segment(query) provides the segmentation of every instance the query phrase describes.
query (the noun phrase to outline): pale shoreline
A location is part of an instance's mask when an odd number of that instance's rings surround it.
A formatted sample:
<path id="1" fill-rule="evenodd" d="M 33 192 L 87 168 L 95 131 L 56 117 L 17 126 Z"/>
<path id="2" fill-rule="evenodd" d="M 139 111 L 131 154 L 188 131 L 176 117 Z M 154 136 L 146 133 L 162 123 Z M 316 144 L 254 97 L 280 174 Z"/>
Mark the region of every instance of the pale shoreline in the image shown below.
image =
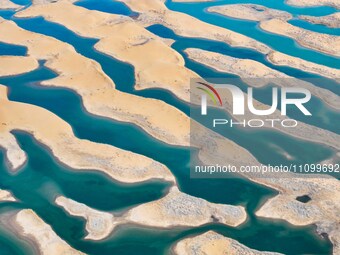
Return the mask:
<path id="1" fill-rule="evenodd" d="M 7 10 L 14 9 L 16 10 L 23 7 L 23 6 L 16 4 L 9 0 L 1 0 L 0 5 L 0 10 Z"/>
<path id="2" fill-rule="evenodd" d="M 328 6 L 333 7 L 337 9 L 340 9 L 340 4 L 338 0 L 286 0 L 285 3 L 286 3 L 293 6 L 304 7 L 313 7 Z"/>
<path id="3" fill-rule="evenodd" d="M 12 193 L 6 190 L 4 190 L 0 189 L 0 202 L 13 202 L 17 201 L 15 197 L 12 194 Z"/>
<path id="4" fill-rule="evenodd" d="M 193 237 L 187 237 L 177 242 L 172 249 L 178 255 L 228 255 L 226 254 L 235 255 L 282 255 L 284 254 L 273 252 L 269 252 L 259 251 L 249 248 L 235 240 L 224 236 L 210 230 L 210 231 L 204 233 Z"/>
<path id="5" fill-rule="evenodd" d="M 0 56 L 0 67 L 1 65 L 0 73 L 0 77 L 3 76 L 12 76 L 21 74 L 29 72 L 34 70 L 38 68 L 39 64 L 37 60 L 29 56 Z"/>

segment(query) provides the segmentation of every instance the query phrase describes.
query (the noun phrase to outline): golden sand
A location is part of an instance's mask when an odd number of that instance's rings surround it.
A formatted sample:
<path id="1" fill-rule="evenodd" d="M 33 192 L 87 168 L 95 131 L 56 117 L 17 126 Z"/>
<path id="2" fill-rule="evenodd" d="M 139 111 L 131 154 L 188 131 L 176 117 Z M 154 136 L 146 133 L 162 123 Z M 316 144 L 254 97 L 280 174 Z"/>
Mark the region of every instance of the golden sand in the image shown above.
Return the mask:
<path id="1" fill-rule="evenodd" d="M 174 252 L 179 255 L 278 255 L 281 253 L 268 252 L 258 251 L 247 247 L 237 241 L 230 238 L 224 236 L 213 231 L 209 231 L 198 236 L 190 237 L 181 240 L 176 244 L 174 248 Z"/>
<path id="2" fill-rule="evenodd" d="M 27 46 L 29 56 L 41 60 L 47 60 L 45 65 L 58 73 L 60 75 L 54 79 L 42 82 L 42 85 L 66 87 L 72 89 L 82 96 L 84 105 L 86 110 L 94 114 L 115 119 L 121 121 L 134 123 L 156 138 L 170 144 L 189 145 L 189 118 L 177 109 L 159 100 L 144 98 L 121 92 L 115 89 L 114 83 L 106 76 L 97 62 L 86 58 L 76 52 L 73 47 L 67 44 L 50 37 L 31 32 L 20 28 L 14 23 L 10 21 L 3 21 L 0 25 L 0 41 Z M 81 25 L 85 23 L 78 20 Z M 4 31 L 12 31 L 8 34 Z M 148 46 L 149 51 L 153 49 Z M 161 42 L 162 45 L 167 46 Z"/>
<path id="3" fill-rule="evenodd" d="M 255 21 L 260 21 L 275 18 L 284 20 L 288 20 L 292 18 L 291 14 L 287 12 L 274 9 L 268 8 L 264 6 L 255 4 L 230 4 L 226 5 L 222 5 L 209 7 L 206 11 L 216 13 L 226 16 L 234 18 Z"/>
<path id="4" fill-rule="evenodd" d="M 335 56 L 340 56 L 340 37 L 327 34 L 322 34 L 291 25 L 285 21 L 277 19 L 270 19 L 272 20 L 262 21 L 260 24 L 261 29 L 265 30 L 265 31 L 285 36 L 289 37 L 293 39 L 302 46 L 318 51 Z"/>
<path id="5" fill-rule="evenodd" d="M 24 73 L 29 72 L 37 68 L 38 68 L 39 64 L 37 60 L 31 57 L 27 56 L 0 56 L 0 76 L 3 76 L 16 75 Z"/>
<path id="6" fill-rule="evenodd" d="M 8 134 L 12 130 L 22 130 L 33 134 L 36 139 L 51 149 L 52 153 L 63 163 L 75 169 L 89 170 L 94 169 L 105 173 L 114 179 L 123 182 L 131 183 L 144 181 L 156 178 L 174 181 L 174 177 L 171 173 L 165 166 L 146 157 L 116 148 L 108 145 L 96 143 L 86 140 L 82 140 L 75 137 L 70 125 L 52 113 L 42 108 L 36 106 L 23 103 L 8 101 L 6 94 L 6 87 L 0 86 L 0 99 L 1 105 L 0 112 L 1 120 L 0 133 Z"/>
<path id="7" fill-rule="evenodd" d="M 59 255 L 63 254 L 72 255 L 81 255 L 85 254 L 73 248 L 58 236 L 49 225 L 44 222 L 35 212 L 30 209 L 26 209 L 18 212 L 15 217 L 15 223 L 13 223 L 19 227 L 17 228 L 23 229 L 17 231 L 17 235 L 25 237 L 33 241 L 37 246 L 41 255 Z"/>

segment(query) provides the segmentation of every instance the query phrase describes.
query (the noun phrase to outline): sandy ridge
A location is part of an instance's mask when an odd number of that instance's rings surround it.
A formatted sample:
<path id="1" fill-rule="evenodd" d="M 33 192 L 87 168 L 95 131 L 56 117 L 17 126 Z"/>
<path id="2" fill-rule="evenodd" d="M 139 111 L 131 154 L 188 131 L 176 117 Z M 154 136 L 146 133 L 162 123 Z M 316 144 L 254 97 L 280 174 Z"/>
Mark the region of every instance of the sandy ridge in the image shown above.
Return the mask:
<path id="1" fill-rule="evenodd" d="M 12 194 L 12 193 L 6 190 L 4 190 L 0 189 L 0 202 L 9 201 L 13 202 L 16 201 L 16 200 Z"/>
<path id="2" fill-rule="evenodd" d="M 326 34 L 323 34 L 315 32 L 294 26 L 284 21 L 277 19 L 273 19 L 260 22 L 260 28 L 268 32 L 278 34 L 289 37 L 293 39 L 302 46 L 318 51 L 335 56 L 340 56 L 340 37 Z"/>
<path id="3" fill-rule="evenodd" d="M 284 20 L 288 20 L 292 18 L 291 14 L 287 12 L 274 9 L 265 7 L 265 6 L 254 4 L 229 4 L 227 5 L 222 5 L 209 7 L 207 10 L 209 12 L 214 12 L 226 16 L 238 19 L 248 20 L 255 21 L 260 21 L 275 18 Z"/>
<path id="4" fill-rule="evenodd" d="M 340 12 L 337 12 L 332 14 L 324 16 L 314 16 L 302 15 L 298 16 L 299 18 L 299 19 L 307 21 L 314 24 L 319 24 L 324 25 L 331 28 L 340 28 Z"/>
<path id="5" fill-rule="evenodd" d="M 335 8 L 340 9 L 340 4 L 338 0 L 286 0 L 286 3 L 290 5 L 302 7 L 309 7 L 326 6 L 330 6 Z"/>
<path id="6" fill-rule="evenodd" d="M 26 162 L 27 158 L 25 153 L 20 147 L 17 142 L 15 138 L 11 133 L 5 132 L 0 132 L 0 147 L 3 147 L 6 151 L 6 156 L 7 160 L 9 163 L 12 170 L 16 170 L 19 168 Z"/>
<path id="7" fill-rule="evenodd" d="M 181 192 L 174 186 L 166 196 L 158 200 L 142 204 L 132 208 L 127 211 L 122 215 L 118 216 L 105 212 L 101 212 L 93 209 L 85 205 L 64 197 L 58 197 L 55 202 L 72 215 L 82 217 L 87 220 L 86 228 L 89 234 L 86 238 L 97 240 L 107 237 L 117 225 L 122 224 L 130 223 L 153 227 L 164 228 L 179 226 L 195 227 L 212 222 L 218 222 L 235 227 L 245 222 L 247 216 L 244 208 L 240 206 L 236 206 L 211 203 L 203 199 L 194 197 Z"/>
<path id="8" fill-rule="evenodd" d="M 181 240 L 175 245 L 174 250 L 176 254 L 181 255 L 224 255 L 228 254 L 235 255 L 278 255 L 281 253 L 259 251 L 249 248 L 235 240 L 221 235 L 213 231 L 209 231 L 205 233 L 197 236 L 186 238 Z"/>

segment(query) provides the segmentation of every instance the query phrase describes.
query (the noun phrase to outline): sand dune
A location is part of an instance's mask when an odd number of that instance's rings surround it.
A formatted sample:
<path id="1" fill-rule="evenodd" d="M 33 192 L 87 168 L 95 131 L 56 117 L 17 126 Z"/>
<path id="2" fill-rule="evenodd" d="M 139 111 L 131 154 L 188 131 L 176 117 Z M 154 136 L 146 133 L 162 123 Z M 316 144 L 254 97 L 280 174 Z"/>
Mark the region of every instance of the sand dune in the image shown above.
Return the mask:
<path id="1" fill-rule="evenodd" d="M 281 253 L 268 252 L 258 251 L 247 247 L 243 245 L 237 241 L 227 237 L 225 237 L 213 231 L 209 231 L 205 233 L 198 236 L 191 237 L 183 239 L 176 244 L 174 248 L 174 252 L 179 255 L 224 255 L 228 254 L 233 255 L 278 255 Z"/>
<path id="2" fill-rule="evenodd" d="M 314 16 L 302 15 L 298 16 L 299 19 L 307 21 L 314 24 L 319 24 L 327 26 L 331 28 L 340 28 L 340 12 L 339 12 L 324 16 Z"/>
<path id="3" fill-rule="evenodd" d="M 222 5 L 210 7 L 206 10 L 209 12 L 212 12 L 224 15 L 230 17 L 234 18 L 255 21 L 260 21 L 275 18 L 284 20 L 288 20 L 292 18 L 291 14 L 287 12 L 274 9 L 268 8 L 264 6 L 255 4 L 229 4 L 227 5 Z"/>
<path id="4" fill-rule="evenodd" d="M 40 254 L 45 255 L 59 255 L 63 254 L 72 255 L 80 255 L 85 254 L 74 249 L 57 235 L 50 226 L 43 221 L 35 212 L 29 209 L 25 209 L 18 212 L 15 217 L 12 224 L 14 225 L 17 230 L 17 235 L 27 238 L 33 241 L 37 246 Z"/>
<path id="5" fill-rule="evenodd" d="M 3 76 L 16 75 L 24 73 L 29 72 L 37 68 L 38 68 L 39 64 L 37 60 L 31 57 L 27 56 L 23 57 L 24 56 L 0 56 L 0 65 L 1 67 L 0 72 L 0 76 Z"/>
<path id="6" fill-rule="evenodd" d="M 40 107 L 22 103 L 9 101 L 6 97 L 6 87 L 0 86 L 1 95 L 0 99 L 1 105 L 0 113 L 2 125 L 0 127 L 0 133 L 8 134 L 12 130 L 22 130 L 33 134 L 36 139 L 51 149 L 52 153 L 63 163 L 75 169 L 90 170 L 92 169 L 102 171 L 114 179 L 123 182 L 131 183 L 144 181 L 155 178 L 164 179 L 170 181 L 174 181 L 174 177 L 168 169 L 161 164 L 143 156 L 119 149 L 109 145 L 101 144 L 79 139 L 74 136 L 72 129 L 67 123 L 52 113 Z"/>
<path id="7" fill-rule="evenodd" d="M 158 200 L 146 203 L 132 208 L 119 217 L 106 212 L 101 212 L 88 207 L 85 205 L 64 197 L 58 197 L 55 202 L 72 215 L 82 217 L 87 220 L 86 228 L 89 234 L 86 238 L 97 240 L 107 237 L 116 225 L 130 223 L 159 228 L 165 228 L 179 226 L 193 227 L 198 226 L 212 222 L 218 222 L 235 227 L 243 223 L 246 219 L 246 213 L 244 208 L 240 206 L 236 206 L 221 204 L 217 204 L 211 203 L 205 200 L 188 195 L 179 191 L 175 185 L 166 196 Z"/>
<path id="8" fill-rule="evenodd" d="M 284 21 L 277 19 L 273 19 L 269 20 L 260 22 L 260 27 L 265 31 L 289 37 L 293 39 L 302 46 L 318 51 L 328 54 L 336 56 L 340 56 L 340 37 L 326 34 L 323 34 L 315 32 L 294 26 Z"/>

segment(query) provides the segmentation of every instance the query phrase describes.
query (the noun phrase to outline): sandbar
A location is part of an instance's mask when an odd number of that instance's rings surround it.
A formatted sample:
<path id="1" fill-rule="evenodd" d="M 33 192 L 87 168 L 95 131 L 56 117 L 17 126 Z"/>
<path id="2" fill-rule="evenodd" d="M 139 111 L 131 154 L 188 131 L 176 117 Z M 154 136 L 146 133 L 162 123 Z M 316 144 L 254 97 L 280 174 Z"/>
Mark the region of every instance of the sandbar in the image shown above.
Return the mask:
<path id="1" fill-rule="evenodd" d="M 299 19 L 307 21 L 311 23 L 316 24 L 324 25 L 331 28 L 340 28 L 340 13 L 338 12 L 332 14 L 324 16 L 314 16 L 302 15 L 298 16 Z"/>
<path id="2" fill-rule="evenodd" d="M 255 4 L 232 4 L 228 5 L 224 5 L 209 7 L 206 11 L 216 13 L 233 18 L 254 21 L 260 21 L 275 18 L 284 20 L 288 20 L 292 18 L 291 14 L 287 12 L 274 9 L 268 8 L 264 6 Z"/>
<path id="3" fill-rule="evenodd" d="M 336 56 L 340 56 L 340 37 L 332 35 L 319 33 L 301 28 L 296 26 L 294 26 L 285 21 L 277 19 L 270 19 L 272 20 L 260 21 L 260 28 L 268 32 L 285 36 L 293 39 L 299 44 L 304 47 L 308 48 L 325 53 L 331 55 Z"/>

